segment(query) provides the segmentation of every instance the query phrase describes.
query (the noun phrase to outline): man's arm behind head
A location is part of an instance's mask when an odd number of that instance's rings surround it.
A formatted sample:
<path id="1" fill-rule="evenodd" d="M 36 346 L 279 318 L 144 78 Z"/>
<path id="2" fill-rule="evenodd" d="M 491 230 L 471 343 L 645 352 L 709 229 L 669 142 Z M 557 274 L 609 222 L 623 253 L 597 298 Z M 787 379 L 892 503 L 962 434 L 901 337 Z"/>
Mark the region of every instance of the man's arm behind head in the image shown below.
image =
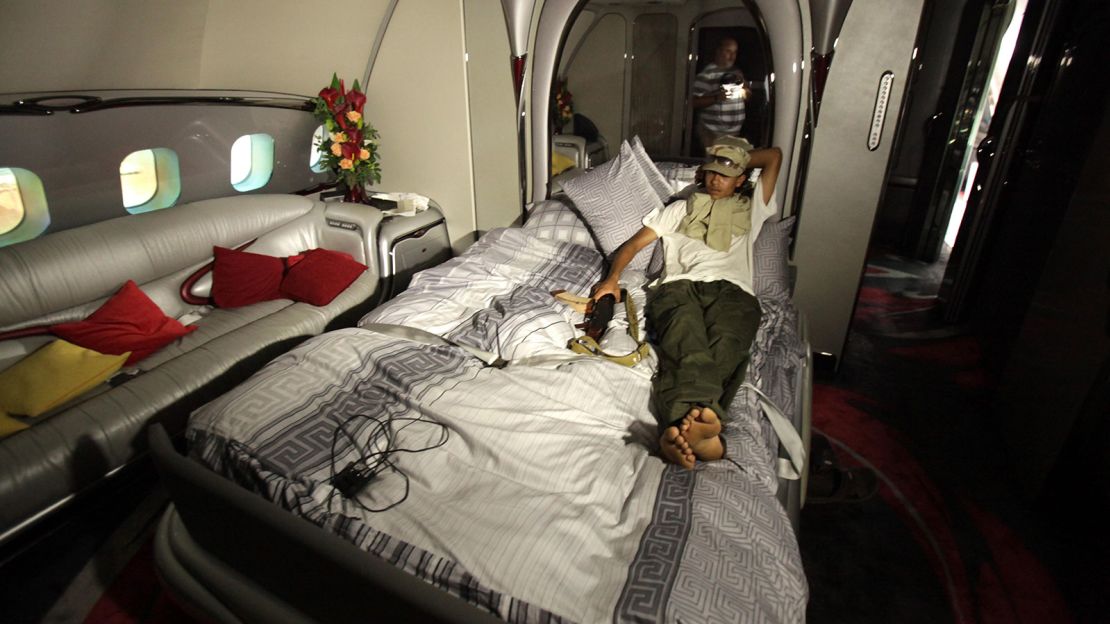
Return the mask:
<path id="1" fill-rule="evenodd" d="M 773 196 L 782 161 L 782 150 L 777 147 L 771 147 L 750 151 L 751 158 L 748 164 L 749 168 L 761 168 L 760 179 L 764 193 L 764 202 L 768 204 Z"/>

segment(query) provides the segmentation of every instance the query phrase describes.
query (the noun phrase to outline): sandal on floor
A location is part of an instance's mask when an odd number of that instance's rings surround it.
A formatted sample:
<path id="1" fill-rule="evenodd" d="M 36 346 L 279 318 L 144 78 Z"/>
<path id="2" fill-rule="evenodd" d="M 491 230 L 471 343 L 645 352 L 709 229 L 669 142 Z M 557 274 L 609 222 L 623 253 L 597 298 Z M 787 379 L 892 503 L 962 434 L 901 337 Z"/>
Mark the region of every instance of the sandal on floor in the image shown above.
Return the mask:
<path id="1" fill-rule="evenodd" d="M 872 469 L 864 467 L 855 467 L 846 469 L 828 469 L 816 470 L 810 477 L 807 490 L 806 502 L 815 504 L 838 503 L 853 503 L 866 501 L 875 495 L 879 485 L 877 477 Z"/>
<path id="2" fill-rule="evenodd" d="M 822 435 L 813 433 L 810 443 L 810 454 L 812 465 L 811 469 L 814 473 L 829 470 L 833 470 L 837 469 L 837 463 L 835 453 L 830 443 L 826 437 Z"/>

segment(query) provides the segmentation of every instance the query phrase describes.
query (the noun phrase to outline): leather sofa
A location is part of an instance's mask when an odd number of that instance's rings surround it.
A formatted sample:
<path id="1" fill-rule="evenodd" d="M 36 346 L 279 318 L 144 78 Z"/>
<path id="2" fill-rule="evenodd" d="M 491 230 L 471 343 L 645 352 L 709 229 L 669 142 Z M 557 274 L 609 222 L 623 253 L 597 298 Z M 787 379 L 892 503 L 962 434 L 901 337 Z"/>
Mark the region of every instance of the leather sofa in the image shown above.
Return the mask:
<path id="1" fill-rule="evenodd" d="M 199 328 L 137 363 L 132 376 L 121 375 L 35 419 L 33 426 L 0 440 L 0 544 L 146 453 L 146 430 L 152 422 L 161 422 L 171 434 L 182 432 L 189 412 L 236 385 L 275 356 L 324 330 L 351 324 L 375 304 L 380 289 L 376 239 L 381 213 L 365 205 L 325 202 L 295 195 L 249 195 L 198 201 L 144 214 L 127 216 L 55 233 L 0 250 L 0 371 L 56 337 L 34 333 L 36 328 L 87 318 L 130 278 L 167 314 Z M 289 256 L 314 247 L 346 252 L 369 268 L 331 302 L 322 308 L 281 298 L 227 310 L 205 305 L 212 283 L 210 271 L 214 245 L 274 256 Z"/>

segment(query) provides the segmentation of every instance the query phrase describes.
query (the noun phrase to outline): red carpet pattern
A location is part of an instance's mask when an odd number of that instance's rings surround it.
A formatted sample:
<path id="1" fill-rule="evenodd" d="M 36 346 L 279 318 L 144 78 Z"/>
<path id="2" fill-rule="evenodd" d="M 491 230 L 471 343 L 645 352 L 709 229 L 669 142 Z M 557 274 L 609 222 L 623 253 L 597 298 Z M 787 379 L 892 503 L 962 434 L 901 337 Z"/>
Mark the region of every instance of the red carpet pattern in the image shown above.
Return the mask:
<path id="1" fill-rule="evenodd" d="M 986 406 L 991 384 L 979 366 L 981 354 L 976 339 L 934 319 L 935 267 L 911 263 L 886 255 L 869 264 L 857 304 L 852 332 L 837 375 L 816 381 L 814 395 L 814 429 L 828 437 L 843 467 L 863 465 L 875 470 L 880 482 L 879 497 L 859 504 L 809 506 L 803 511 L 802 546 L 811 587 L 810 622 L 950 621 L 960 623 L 1033 622 L 1072 622 L 1067 605 L 1052 576 L 1019 533 L 991 508 L 1022 518 L 1008 498 L 1004 472 L 991 452 L 975 453 L 991 445 Z"/>

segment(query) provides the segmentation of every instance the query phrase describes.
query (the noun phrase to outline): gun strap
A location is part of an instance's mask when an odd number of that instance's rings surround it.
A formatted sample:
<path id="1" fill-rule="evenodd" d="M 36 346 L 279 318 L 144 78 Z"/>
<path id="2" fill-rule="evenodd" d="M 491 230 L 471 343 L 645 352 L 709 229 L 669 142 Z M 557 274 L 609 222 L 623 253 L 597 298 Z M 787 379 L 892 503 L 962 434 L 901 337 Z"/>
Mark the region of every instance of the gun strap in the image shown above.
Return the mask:
<path id="1" fill-rule="evenodd" d="M 621 297 L 625 304 L 629 335 L 637 342 L 637 348 L 631 352 L 623 355 L 616 355 L 605 352 L 593 338 L 585 335 L 572 339 L 567 346 L 575 353 L 597 356 L 624 366 L 634 366 L 644 359 L 650 353 L 650 348 L 647 342 L 640 339 L 639 333 L 638 320 L 634 303 L 626 290 L 621 289 Z"/>

